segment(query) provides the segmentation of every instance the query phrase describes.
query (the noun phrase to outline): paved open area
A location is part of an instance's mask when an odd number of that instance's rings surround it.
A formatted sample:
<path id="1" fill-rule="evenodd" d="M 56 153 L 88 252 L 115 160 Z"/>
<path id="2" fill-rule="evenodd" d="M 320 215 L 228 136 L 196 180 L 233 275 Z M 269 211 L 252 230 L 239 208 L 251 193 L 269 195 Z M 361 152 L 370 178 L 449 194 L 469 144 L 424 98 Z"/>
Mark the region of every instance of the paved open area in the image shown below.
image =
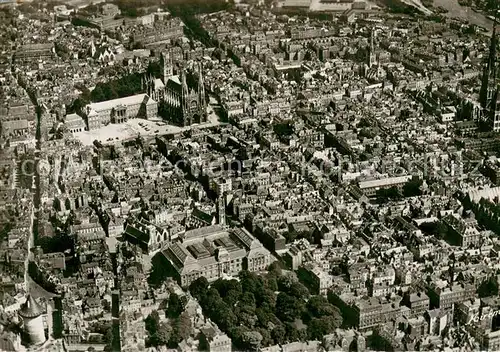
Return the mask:
<path id="1" fill-rule="evenodd" d="M 203 124 L 195 124 L 186 127 L 182 127 L 169 124 L 160 118 L 155 118 L 150 120 L 142 119 L 133 119 L 129 120 L 125 123 L 119 124 L 110 124 L 99 129 L 88 131 L 84 131 L 73 134 L 84 145 L 91 145 L 96 140 L 104 144 L 109 144 L 141 136 L 150 136 L 174 134 L 194 128 L 208 128 L 220 124 L 218 117 L 210 105 L 208 108 L 208 122 Z"/>

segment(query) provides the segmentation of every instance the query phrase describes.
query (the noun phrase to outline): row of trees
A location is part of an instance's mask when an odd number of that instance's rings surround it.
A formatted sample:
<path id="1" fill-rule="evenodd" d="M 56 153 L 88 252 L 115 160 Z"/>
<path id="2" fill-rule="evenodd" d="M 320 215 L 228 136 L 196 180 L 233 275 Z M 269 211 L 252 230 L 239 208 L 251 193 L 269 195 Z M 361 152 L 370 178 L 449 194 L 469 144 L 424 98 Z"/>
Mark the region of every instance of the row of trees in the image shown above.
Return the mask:
<path id="1" fill-rule="evenodd" d="M 90 94 L 90 97 L 93 102 L 97 102 L 119 98 L 133 95 L 139 93 L 143 91 L 142 82 L 142 75 L 138 73 L 134 73 L 112 81 L 105 83 L 98 83 L 94 89 Z"/>
<path id="2" fill-rule="evenodd" d="M 114 0 L 112 3 L 116 5 L 120 8 L 122 15 L 129 17 L 136 17 L 148 14 L 147 13 L 146 8 L 153 7 L 157 8 L 166 2 L 163 0 Z"/>
<path id="3" fill-rule="evenodd" d="M 342 324 L 342 317 L 340 311 L 323 297 L 319 296 L 311 296 L 308 289 L 296 279 L 282 274 L 280 268 L 275 265 L 267 275 L 260 275 L 247 271 L 242 271 L 239 276 L 239 281 L 234 279 L 230 280 L 219 279 L 210 285 L 204 276 L 198 279 L 190 285 L 190 293 L 199 300 L 205 314 L 230 336 L 238 349 L 247 350 L 255 350 L 262 346 L 266 346 L 308 339 L 321 339 L 323 335 L 330 333 Z"/>
<path id="4" fill-rule="evenodd" d="M 500 234 L 500 206 L 489 200 L 483 198 L 477 203 L 471 204 L 472 209 L 479 224 L 492 231 L 497 234 Z"/>
<path id="5" fill-rule="evenodd" d="M 148 339 L 146 343 L 147 346 L 168 346 L 169 348 L 173 348 L 177 347 L 179 343 L 190 336 L 192 332 L 192 326 L 190 318 L 187 312 L 183 312 L 176 317 L 170 319 L 169 323 L 161 322 L 158 311 L 153 311 L 145 320 L 145 326 L 148 333 Z"/>
<path id="6" fill-rule="evenodd" d="M 410 180 L 404 184 L 402 190 L 395 186 L 386 189 L 382 188 L 376 191 L 376 197 L 379 202 L 386 202 L 392 200 L 396 200 L 400 199 L 404 197 L 410 197 L 422 195 L 421 187 L 423 183 L 423 181 L 417 178 L 415 178 Z"/>

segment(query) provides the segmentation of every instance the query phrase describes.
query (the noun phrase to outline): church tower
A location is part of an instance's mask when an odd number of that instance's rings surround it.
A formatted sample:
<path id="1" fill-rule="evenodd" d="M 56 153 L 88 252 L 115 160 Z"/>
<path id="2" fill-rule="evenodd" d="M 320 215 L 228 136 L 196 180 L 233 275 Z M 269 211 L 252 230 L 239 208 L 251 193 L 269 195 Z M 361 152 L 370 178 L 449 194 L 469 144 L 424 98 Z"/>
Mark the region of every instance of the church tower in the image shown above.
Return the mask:
<path id="1" fill-rule="evenodd" d="M 377 62 L 375 50 L 374 30 L 372 29 L 370 33 L 370 41 L 368 57 L 368 63 L 367 63 L 370 68 L 377 64 Z"/>
<path id="2" fill-rule="evenodd" d="M 163 77 L 163 83 L 166 85 L 169 78 L 170 78 L 174 75 L 173 70 L 173 62 L 169 51 L 165 51 L 167 52 L 162 52 L 160 58 L 160 66 L 162 71 Z"/>
<path id="3" fill-rule="evenodd" d="M 90 47 L 90 55 L 93 59 L 95 57 L 96 53 L 97 50 L 93 39 L 92 39 Z"/>
<path id="4" fill-rule="evenodd" d="M 490 129 L 496 132 L 500 130 L 500 114 L 499 93 L 500 85 L 497 78 L 498 69 L 496 60 L 497 58 L 497 49 L 498 45 L 496 29 L 497 31 L 497 22 L 495 22 L 491 39 L 488 58 L 483 70 L 479 100 L 483 113 L 483 121 L 487 121 Z"/>
<path id="5" fill-rule="evenodd" d="M 188 126 L 192 124 L 192 116 L 191 112 L 192 108 L 192 103 L 190 97 L 190 93 L 186 78 L 186 74 L 184 71 L 181 73 L 182 79 L 181 87 L 182 91 L 182 96 L 181 94 L 182 100 L 182 110 L 183 124 L 184 126 Z"/>
<path id="6" fill-rule="evenodd" d="M 198 67 L 198 72 L 199 76 L 198 83 L 198 90 L 199 108 L 200 122 L 206 122 L 207 118 L 206 109 L 206 99 L 204 83 L 202 68 L 201 62 Z"/>
<path id="7" fill-rule="evenodd" d="M 224 193 L 217 198 L 217 207 L 218 223 L 219 225 L 224 226 L 226 225 L 226 219 L 225 204 L 225 200 Z"/>

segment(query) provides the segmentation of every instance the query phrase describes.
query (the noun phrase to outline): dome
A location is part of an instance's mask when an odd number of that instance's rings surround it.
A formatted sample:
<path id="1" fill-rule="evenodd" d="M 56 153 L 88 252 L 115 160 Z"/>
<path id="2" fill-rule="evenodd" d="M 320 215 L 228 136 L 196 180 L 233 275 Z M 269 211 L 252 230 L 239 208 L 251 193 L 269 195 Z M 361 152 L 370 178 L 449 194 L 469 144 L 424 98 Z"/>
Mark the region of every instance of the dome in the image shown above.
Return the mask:
<path id="1" fill-rule="evenodd" d="M 43 314 L 43 310 L 41 307 L 31 295 L 28 295 L 26 302 L 23 304 L 19 312 L 18 312 L 21 317 L 26 318 L 35 318 Z"/>

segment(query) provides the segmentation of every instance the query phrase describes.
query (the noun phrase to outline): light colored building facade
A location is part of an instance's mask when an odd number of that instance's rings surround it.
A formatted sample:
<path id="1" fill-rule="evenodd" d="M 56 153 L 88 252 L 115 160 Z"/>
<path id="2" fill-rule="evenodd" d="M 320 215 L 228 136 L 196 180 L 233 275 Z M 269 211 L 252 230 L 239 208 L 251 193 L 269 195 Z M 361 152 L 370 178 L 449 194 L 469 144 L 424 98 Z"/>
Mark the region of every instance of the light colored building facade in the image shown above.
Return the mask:
<path id="1" fill-rule="evenodd" d="M 213 281 L 226 275 L 235 276 L 242 270 L 257 271 L 264 270 L 272 261 L 271 253 L 245 229 L 237 229 L 226 230 L 217 225 L 213 225 L 186 232 L 180 240 L 170 244 L 162 253 L 177 273 L 177 278 L 182 286 L 187 286 L 198 278 L 204 276 L 208 281 Z"/>
<path id="2" fill-rule="evenodd" d="M 139 94 L 133 96 L 89 104 L 85 108 L 85 112 L 87 116 L 87 124 L 89 130 L 94 130 L 111 123 L 122 123 L 132 118 L 151 118 L 157 116 L 158 110 L 158 104 L 146 94 Z"/>

